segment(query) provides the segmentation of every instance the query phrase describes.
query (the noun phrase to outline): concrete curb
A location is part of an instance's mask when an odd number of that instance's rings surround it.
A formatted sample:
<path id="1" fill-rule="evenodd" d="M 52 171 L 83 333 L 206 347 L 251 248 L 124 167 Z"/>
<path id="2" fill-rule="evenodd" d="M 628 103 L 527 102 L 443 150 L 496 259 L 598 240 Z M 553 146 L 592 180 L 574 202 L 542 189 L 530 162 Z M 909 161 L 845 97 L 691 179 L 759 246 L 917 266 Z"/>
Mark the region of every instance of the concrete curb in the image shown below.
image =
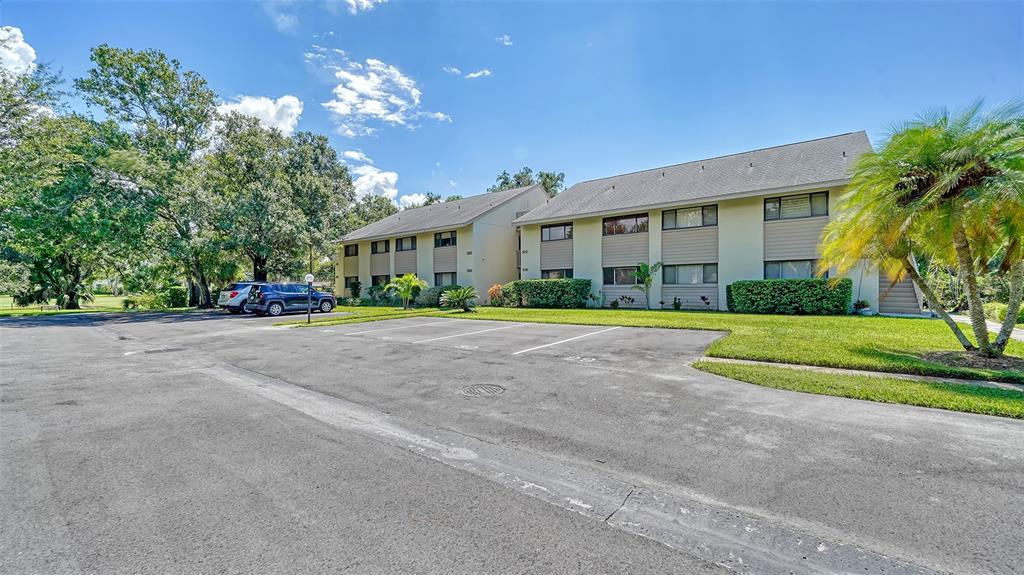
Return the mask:
<path id="1" fill-rule="evenodd" d="M 954 378 L 861 370 L 794 364 L 704 356 L 698 360 L 716 363 L 761 366 L 782 368 L 823 373 L 866 376 L 880 378 L 891 378 L 912 381 L 917 381 L 988 387 L 1024 392 L 1024 384 L 1017 384 L 1005 382 Z"/>

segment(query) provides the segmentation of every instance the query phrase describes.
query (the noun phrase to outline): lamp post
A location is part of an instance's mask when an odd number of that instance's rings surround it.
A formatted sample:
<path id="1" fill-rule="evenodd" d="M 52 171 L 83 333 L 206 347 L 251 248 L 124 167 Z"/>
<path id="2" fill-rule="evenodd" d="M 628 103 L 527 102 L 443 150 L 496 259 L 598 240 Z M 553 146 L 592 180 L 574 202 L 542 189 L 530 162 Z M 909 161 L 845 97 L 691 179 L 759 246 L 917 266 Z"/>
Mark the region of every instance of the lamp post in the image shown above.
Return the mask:
<path id="1" fill-rule="evenodd" d="M 307 284 L 307 324 L 311 324 L 311 319 L 312 301 L 311 297 L 312 293 L 314 276 L 311 272 L 305 275 L 305 280 Z"/>

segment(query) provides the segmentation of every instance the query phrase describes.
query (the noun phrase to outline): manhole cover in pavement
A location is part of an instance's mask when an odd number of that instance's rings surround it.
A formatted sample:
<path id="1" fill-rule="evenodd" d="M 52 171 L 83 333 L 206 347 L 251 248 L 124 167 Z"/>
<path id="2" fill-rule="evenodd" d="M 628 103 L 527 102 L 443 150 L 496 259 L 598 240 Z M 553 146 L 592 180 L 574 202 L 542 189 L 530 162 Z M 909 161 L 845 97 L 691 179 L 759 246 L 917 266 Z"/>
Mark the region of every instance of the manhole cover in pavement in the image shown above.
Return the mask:
<path id="1" fill-rule="evenodd" d="M 464 387 L 461 391 L 463 395 L 472 397 L 487 396 L 492 396 L 500 394 L 506 389 L 498 385 L 490 384 L 478 384 Z"/>

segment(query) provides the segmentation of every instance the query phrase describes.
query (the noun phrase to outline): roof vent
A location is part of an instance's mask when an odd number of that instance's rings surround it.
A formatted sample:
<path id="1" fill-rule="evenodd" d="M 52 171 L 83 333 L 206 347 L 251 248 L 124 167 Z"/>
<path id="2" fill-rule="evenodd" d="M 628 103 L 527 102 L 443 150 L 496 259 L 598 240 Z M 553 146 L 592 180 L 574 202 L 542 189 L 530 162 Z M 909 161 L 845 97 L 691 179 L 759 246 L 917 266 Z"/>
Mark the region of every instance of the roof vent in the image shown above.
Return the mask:
<path id="1" fill-rule="evenodd" d="M 615 189 L 615 185 L 613 183 L 612 188 L 613 191 Z"/>
<path id="2" fill-rule="evenodd" d="M 701 166 L 701 171 L 703 172 L 705 168 L 703 164 Z"/>
<path id="3" fill-rule="evenodd" d="M 662 178 L 666 177 L 665 176 L 665 174 L 664 170 L 661 174 Z"/>
<path id="4" fill-rule="evenodd" d="M 750 162 L 749 165 L 749 167 L 753 167 L 753 162 Z"/>
<path id="5" fill-rule="evenodd" d="M 842 153 L 843 157 L 846 157 L 847 155 L 845 149 Z"/>

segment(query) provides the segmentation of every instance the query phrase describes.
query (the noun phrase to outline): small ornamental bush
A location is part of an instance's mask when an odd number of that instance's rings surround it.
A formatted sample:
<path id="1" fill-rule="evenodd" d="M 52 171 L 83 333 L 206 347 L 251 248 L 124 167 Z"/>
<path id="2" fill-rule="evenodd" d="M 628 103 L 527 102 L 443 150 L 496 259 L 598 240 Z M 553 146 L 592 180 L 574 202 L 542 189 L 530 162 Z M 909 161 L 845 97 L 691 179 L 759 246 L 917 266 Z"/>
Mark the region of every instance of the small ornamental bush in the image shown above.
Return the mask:
<path id="1" fill-rule="evenodd" d="M 531 279 L 512 281 L 501 288 L 505 305 L 511 307 L 548 308 L 582 308 L 586 307 L 591 287 L 591 279 Z"/>
<path id="2" fill-rule="evenodd" d="M 995 302 L 983 303 L 984 316 L 991 321 L 1002 323 L 1006 317 L 1008 309 L 1008 305 L 1003 303 Z M 1017 324 L 1024 324 L 1024 304 L 1020 308 L 1017 318 Z"/>
<path id="3" fill-rule="evenodd" d="M 490 305 L 496 307 L 502 307 L 505 303 L 504 299 L 503 288 L 501 284 L 496 283 L 488 289 L 488 297 Z"/>
<path id="4" fill-rule="evenodd" d="M 440 297 L 443 292 L 462 287 L 457 285 L 451 285 L 447 286 L 433 287 L 421 290 L 414 300 L 417 306 L 424 307 L 439 307 L 440 303 Z"/>
<path id="5" fill-rule="evenodd" d="M 188 292 L 187 287 L 175 285 L 167 288 L 166 293 L 166 303 L 168 307 L 177 308 L 188 306 Z"/>
<path id="6" fill-rule="evenodd" d="M 822 278 L 807 279 L 739 280 L 727 286 L 727 304 L 730 311 L 741 313 L 794 315 L 837 315 L 849 313 L 852 296 L 852 280 L 845 278 L 835 281 Z"/>

